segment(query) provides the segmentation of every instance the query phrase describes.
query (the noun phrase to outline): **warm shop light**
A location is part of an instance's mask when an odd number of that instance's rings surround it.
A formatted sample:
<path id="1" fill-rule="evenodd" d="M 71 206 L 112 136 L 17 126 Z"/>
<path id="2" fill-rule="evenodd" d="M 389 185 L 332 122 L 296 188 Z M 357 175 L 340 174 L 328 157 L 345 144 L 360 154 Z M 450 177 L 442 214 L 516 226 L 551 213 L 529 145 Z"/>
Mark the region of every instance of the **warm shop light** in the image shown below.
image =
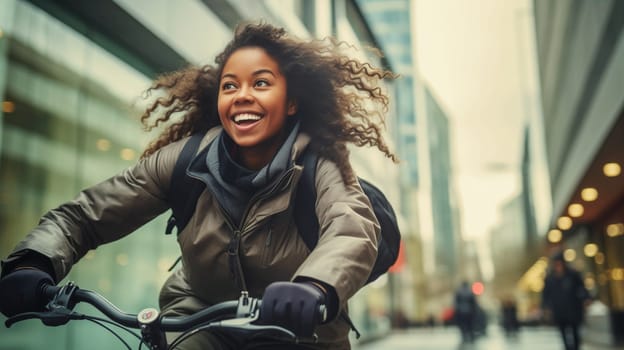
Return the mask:
<path id="1" fill-rule="evenodd" d="M 566 216 L 561 216 L 557 221 L 557 227 L 562 230 L 564 231 L 570 229 L 572 226 L 572 220 L 571 218 Z"/>
<path id="2" fill-rule="evenodd" d="M 11 101 L 3 101 L 2 104 L 2 111 L 5 113 L 13 113 L 15 110 L 15 103 Z"/>
<path id="3" fill-rule="evenodd" d="M 624 224 L 622 223 L 616 223 L 614 224 L 609 224 L 606 229 L 606 232 L 609 237 L 615 237 L 624 234 Z"/>
<path id="4" fill-rule="evenodd" d="M 602 252 L 598 252 L 595 257 L 594 259 L 595 259 L 596 264 L 600 265 L 604 264 L 605 258 L 604 254 Z"/>
<path id="5" fill-rule="evenodd" d="M 575 260 L 577 255 L 575 250 L 571 249 L 566 249 L 564 252 L 564 257 L 565 261 L 570 262 Z"/>
<path id="6" fill-rule="evenodd" d="M 128 255 L 124 253 L 121 253 L 116 256 L 116 260 L 117 264 L 121 266 L 125 266 L 128 265 L 129 261 L 129 259 Z"/>
<path id="7" fill-rule="evenodd" d="M 530 290 L 533 292 L 538 293 L 542 291 L 544 286 L 544 284 L 543 280 L 539 279 L 537 279 L 533 281 L 532 282 L 530 285 Z"/>
<path id="8" fill-rule="evenodd" d="M 535 267 L 541 270 L 541 271 L 545 270 L 548 266 L 548 258 L 544 257 L 542 257 L 534 264 L 538 267 Z"/>
<path id="9" fill-rule="evenodd" d="M 136 152 L 133 150 L 129 148 L 125 148 L 121 150 L 120 155 L 123 160 L 129 161 L 134 159 L 136 155 Z"/>
<path id="10" fill-rule="evenodd" d="M 568 214 L 572 217 L 580 217 L 582 216 L 584 212 L 584 206 L 578 203 L 572 203 L 574 204 L 570 204 L 568 208 Z"/>
<path id="11" fill-rule="evenodd" d="M 589 257 L 593 257 L 597 254 L 598 250 L 598 246 L 597 245 L 593 243 L 589 243 L 584 246 L 584 252 L 585 256 Z"/>
<path id="12" fill-rule="evenodd" d="M 561 241 L 562 237 L 562 233 L 560 230 L 556 229 L 553 229 L 549 231 L 547 237 L 550 243 L 557 243 Z"/>
<path id="13" fill-rule="evenodd" d="M 590 187 L 583 189 L 581 192 L 581 198 L 585 201 L 590 202 L 595 201 L 598 197 L 598 192 L 595 188 L 591 187 Z"/>
<path id="14" fill-rule="evenodd" d="M 606 163 L 603 167 L 603 172 L 605 176 L 610 177 L 615 177 L 620 175 L 621 171 L 621 167 L 618 163 L 612 162 L 610 163 Z"/>
<path id="15" fill-rule="evenodd" d="M 595 288 L 596 283 L 594 278 L 590 277 L 586 277 L 588 278 L 585 278 L 584 283 L 586 287 L 586 288 L 590 289 L 590 290 Z"/>
<path id="16" fill-rule="evenodd" d="M 103 151 L 108 151 L 111 147 L 111 142 L 107 139 L 105 139 L 101 138 L 103 139 L 98 139 L 96 142 L 96 146 L 98 150 Z"/>

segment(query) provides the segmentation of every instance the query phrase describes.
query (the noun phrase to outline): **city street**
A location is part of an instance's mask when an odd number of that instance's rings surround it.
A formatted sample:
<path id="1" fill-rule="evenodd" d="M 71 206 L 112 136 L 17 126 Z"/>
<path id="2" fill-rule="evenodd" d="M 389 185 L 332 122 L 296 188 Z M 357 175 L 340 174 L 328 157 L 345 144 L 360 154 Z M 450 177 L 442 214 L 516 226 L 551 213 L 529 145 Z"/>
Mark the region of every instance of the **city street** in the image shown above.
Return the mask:
<path id="1" fill-rule="evenodd" d="M 354 349 L 363 350 L 383 350 L 387 349 L 398 350 L 405 350 L 409 349 L 422 350 L 542 350 L 557 350 L 563 348 L 558 337 L 558 334 L 554 328 L 538 328 L 522 329 L 516 338 L 508 339 L 501 333 L 501 329 L 496 326 L 490 326 L 486 335 L 479 338 L 471 345 L 461 346 L 458 331 L 455 327 L 427 329 L 411 329 L 394 333 L 389 337 L 363 345 L 354 346 Z M 582 350 L 598 350 L 598 348 L 583 346 Z"/>
<path id="2" fill-rule="evenodd" d="M 366 350 L 560 350 L 624 350 L 624 0 L 100 0 L 0 0 L 0 350 L 94 350 L 163 348 L 229 348 L 228 342 L 289 348 L 315 339 L 318 348 Z M 304 337 L 284 340 L 276 328 L 265 332 L 254 325 L 281 325 Z M 9 327 L 8 317 L 36 310 L 46 321 L 31 319 Z M 171 339 L 169 332 L 192 336 L 188 343 L 146 346 Z M 67 326 L 62 314 L 70 305 L 78 315 Z M 260 320 L 252 325 L 239 318 L 245 312 Z M 326 320 L 311 339 L 314 321 Z M 566 323 L 581 325 L 567 334 Z M 225 320 L 235 310 L 237 319 Z"/>

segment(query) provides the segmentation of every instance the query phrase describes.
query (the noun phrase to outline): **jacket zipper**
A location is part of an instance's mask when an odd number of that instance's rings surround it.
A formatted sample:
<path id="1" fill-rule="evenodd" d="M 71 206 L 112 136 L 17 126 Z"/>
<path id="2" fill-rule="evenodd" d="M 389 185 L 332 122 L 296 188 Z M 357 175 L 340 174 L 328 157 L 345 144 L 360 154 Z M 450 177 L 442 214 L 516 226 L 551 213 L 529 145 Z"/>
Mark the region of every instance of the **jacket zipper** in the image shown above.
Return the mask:
<path id="1" fill-rule="evenodd" d="M 247 220 L 250 211 L 252 206 L 261 200 L 269 197 L 280 187 L 284 181 L 292 172 L 292 170 L 290 170 L 283 174 L 283 175 L 271 188 L 266 191 L 255 194 L 250 200 L 242 216 L 241 225 L 241 230 Z M 249 227 L 245 231 L 249 231 Z"/>
<path id="2" fill-rule="evenodd" d="M 241 222 L 238 228 L 234 225 L 232 220 L 229 215 L 217 200 L 217 206 L 225 219 L 225 222 L 233 233 L 229 243 L 227 252 L 230 269 L 234 276 L 237 285 L 241 291 L 247 291 L 246 283 L 240 259 L 240 241 L 242 234 L 251 229 L 247 226 L 247 230 L 243 230 L 250 210 L 253 205 L 262 199 L 269 197 L 282 183 L 293 170 L 289 170 L 277 181 L 275 185 L 268 190 L 254 195 L 249 201 L 241 218 Z M 187 175 L 205 183 L 202 178 L 188 174 Z M 206 183 L 208 189 L 210 188 Z"/>
<path id="3" fill-rule="evenodd" d="M 228 245 L 227 253 L 228 255 L 228 262 L 230 266 L 230 270 L 235 277 L 235 280 L 238 286 L 241 291 L 248 291 L 246 284 L 245 278 L 240 259 L 240 243 L 241 231 L 235 230 L 233 236 Z"/>

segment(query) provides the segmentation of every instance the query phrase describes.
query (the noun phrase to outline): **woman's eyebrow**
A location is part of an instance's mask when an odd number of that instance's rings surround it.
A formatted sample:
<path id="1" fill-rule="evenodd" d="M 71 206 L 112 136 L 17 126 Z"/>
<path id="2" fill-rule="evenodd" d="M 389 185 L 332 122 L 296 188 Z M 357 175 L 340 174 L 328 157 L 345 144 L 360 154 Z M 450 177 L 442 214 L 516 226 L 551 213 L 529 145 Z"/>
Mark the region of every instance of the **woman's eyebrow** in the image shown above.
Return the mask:
<path id="1" fill-rule="evenodd" d="M 265 73 L 267 73 L 273 75 L 275 77 L 276 75 L 272 70 L 268 69 L 264 68 L 266 69 L 260 69 L 253 72 L 253 75 L 259 75 Z"/>
<path id="2" fill-rule="evenodd" d="M 226 73 L 221 76 L 221 79 L 228 78 L 236 79 L 238 77 L 234 74 L 232 73 Z"/>
<path id="3" fill-rule="evenodd" d="M 275 77 L 276 75 L 272 70 L 265 68 L 261 69 L 258 69 L 251 74 L 255 76 L 260 75 L 266 73 L 274 76 Z M 233 73 L 226 73 L 222 75 L 221 79 L 228 78 L 236 79 L 237 77 L 237 75 Z"/>

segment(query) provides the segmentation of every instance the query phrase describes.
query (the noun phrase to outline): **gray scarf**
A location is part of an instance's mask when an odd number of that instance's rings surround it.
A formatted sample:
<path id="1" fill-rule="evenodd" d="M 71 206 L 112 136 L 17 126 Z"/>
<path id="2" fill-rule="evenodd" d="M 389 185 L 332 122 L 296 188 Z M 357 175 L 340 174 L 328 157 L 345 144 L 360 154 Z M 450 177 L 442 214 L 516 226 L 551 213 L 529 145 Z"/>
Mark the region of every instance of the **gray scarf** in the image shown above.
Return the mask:
<path id="1" fill-rule="evenodd" d="M 209 173 L 216 181 L 221 188 L 222 197 L 220 202 L 235 223 L 239 224 L 250 199 L 254 194 L 270 185 L 282 174 L 291 167 L 291 151 L 299 130 L 299 122 L 295 122 L 288 136 L 271 161 L 260 170 L 256 171 L 245 168 L 230 157 L 228 149 L 233 142 L 223 130 L 210 145 L 206 157 L 206 163 Z"/>

